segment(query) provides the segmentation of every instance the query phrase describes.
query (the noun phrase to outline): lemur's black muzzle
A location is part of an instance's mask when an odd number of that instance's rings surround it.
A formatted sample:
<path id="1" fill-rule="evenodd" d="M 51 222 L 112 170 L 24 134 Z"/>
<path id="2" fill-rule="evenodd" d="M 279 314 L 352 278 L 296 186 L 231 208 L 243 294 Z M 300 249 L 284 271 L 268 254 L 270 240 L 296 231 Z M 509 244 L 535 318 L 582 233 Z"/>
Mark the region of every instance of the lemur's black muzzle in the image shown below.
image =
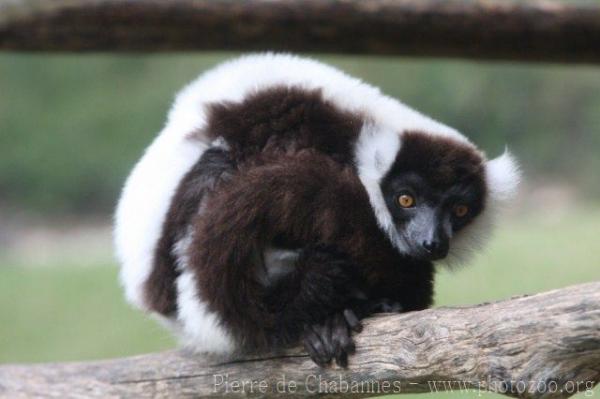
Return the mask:
<path id="1" fill-rule="evenodd" d="M 425 251 L 429 256 L 429 260 L 438 260 L 443 258 L 447 256 L 449 249 L 449 240 L 447 239 L 433 238 L 429 240 L 424 240 L 421 244 Z"/>
<path id="2" fill-rule="evenodd" d="M 442 259 L 448 255 L 450 238 L 445 225 L 444 215 L 435 209 L 425 206 L 417 210 L 417 213 L 408 225 L 407 228 L 415 257 L 432 261 Z"/>

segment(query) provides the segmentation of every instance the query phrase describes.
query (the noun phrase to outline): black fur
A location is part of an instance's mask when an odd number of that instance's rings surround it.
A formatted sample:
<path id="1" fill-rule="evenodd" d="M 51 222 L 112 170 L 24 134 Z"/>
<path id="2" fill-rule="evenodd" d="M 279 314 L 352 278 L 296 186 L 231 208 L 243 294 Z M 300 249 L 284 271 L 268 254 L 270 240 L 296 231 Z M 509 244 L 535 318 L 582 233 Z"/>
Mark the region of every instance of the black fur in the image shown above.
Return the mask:
<path id="1" fill-rule="evenodd" d="M 228 102 L 212 104 L 209 110 L 207 127 L 202 132 L 213 139 L 220 137 L 224 138 L 230 146 L 232 156 L 239 162 L 255 156 L 265 151 L 298 151 L 304 149 L 314 149 L 322 152 L 343 163 L 351 163 L 353 159 L 353 146 L 361 129 L 363 117 L 341 110 L 331 102 L 324 100 L 320 90 L 308 90 L 291 86 L 275 86 L 249 94 L 243 101 L 236 103 Z"/>

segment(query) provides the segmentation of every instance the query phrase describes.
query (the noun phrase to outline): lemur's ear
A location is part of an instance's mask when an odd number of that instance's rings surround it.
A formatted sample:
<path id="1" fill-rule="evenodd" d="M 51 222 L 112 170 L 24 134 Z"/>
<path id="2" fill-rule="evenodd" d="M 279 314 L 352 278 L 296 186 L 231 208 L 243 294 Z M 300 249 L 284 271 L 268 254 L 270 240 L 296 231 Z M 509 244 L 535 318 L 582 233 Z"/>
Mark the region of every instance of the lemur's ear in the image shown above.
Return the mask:
<path id="1" fill-rule="evenodd" d="M 507 148 L 502 155 L 486 162 L 486 176 L 489 193 L 491 199 L 499 202 L 503 202 L 514 197 L 521 178 L 521 174 L 519 166 L 517 162 Z"/>

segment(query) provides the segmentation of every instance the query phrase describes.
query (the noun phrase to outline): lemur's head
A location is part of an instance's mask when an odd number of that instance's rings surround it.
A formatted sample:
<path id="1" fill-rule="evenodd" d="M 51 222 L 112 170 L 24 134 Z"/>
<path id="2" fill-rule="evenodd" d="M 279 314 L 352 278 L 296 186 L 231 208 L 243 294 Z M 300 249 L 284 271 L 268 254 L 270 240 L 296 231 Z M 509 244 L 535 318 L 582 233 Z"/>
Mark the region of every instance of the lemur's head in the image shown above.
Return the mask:
<path id="1" fill-rule="evenodd" d="M 468 250 L 481 245 L 491 227 L 491 220 L 499 205 L 514 192 L 519 178 L 518 169 L 511 156 L 507 153 L 496 159 L 488 161 L 483 153 L 463 137 L 457 134 L 432 134 L 416 131 L 406 131 L 399 134 L 368 134 L 359 141 L 357 157 L 360 178 L 367 190 L 380 227 L 387 233 L 395 247 L 402 253 L 413 258 L 435 261 L 446 258 L 450 261 L 462 260 Z"/>

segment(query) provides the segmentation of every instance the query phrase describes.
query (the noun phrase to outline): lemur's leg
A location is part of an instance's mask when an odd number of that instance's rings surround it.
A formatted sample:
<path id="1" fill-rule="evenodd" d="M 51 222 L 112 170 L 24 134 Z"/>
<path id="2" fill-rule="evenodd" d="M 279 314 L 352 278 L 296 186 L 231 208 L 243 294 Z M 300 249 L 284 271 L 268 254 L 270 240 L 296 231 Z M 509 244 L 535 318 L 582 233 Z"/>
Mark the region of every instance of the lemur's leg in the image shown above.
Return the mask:
<path id="1" fill-rule="evenodd" d="M 145 299 L 151 309 L 165 316 L 173 316 L 176 310 L 177 296 L 175 282 L 180 273 L 176 265 L 177 261 L 175 251 L 176 243 L 185 236 L 194 217 L 207 194 L 213 191 L 221 182 L 230 178 L 235 166 L 226 151 L 220 148 L 208 148 L 197 162 L 181 181 L 172 199 L 163 227 L 162 234 L 155 251 L 153 268 L 145 284 Z"/>
<path id="2" fill-rule="evenodd" d="M 238 344 L 247 349 L 268 349 L 297 342 L 308 327 L 324 325 L 332 317 L 351 308 L 365 279 L 349 259 L 329 247 L 311 246 L 310 243 L 336 243 L 336 230 L 343 234 L 347 212 L 341 212 L 336 198 L 353 198 L 351 190 L 361 184 L 352 173 L 347 173 L 331 159 L 318 154 L 290 155 L 263 165 L 237 171 L 228 184 L 211 195 L 205 213 L 196 219 L 193 241 L 190 246 L 189 267 L 194 272 L 199 297 L 219 318 Z M 295 268 L 273 284 L 264 284 L 260 277 L 262 252 L 277 238 L 282 238 L 289 244 L 299 247 L 308 244 L 301 252 Z M 348 341 L 350 330 L 343 331 L 341 323 L 331 323 L 335 328 L 335 350 L 350 352 L 351 345 Z M 360 328 L 348 310 L 348 327 Z M 339 357 L 342 364 L 344 355 L 340 353 Z"/>
<path id="3" fill-rule="evenodd" d="M 272 310 L 280 313 L 280 319 L 284 325 L 292 326 L 299 322 L 302 326 L 302 342 L 313 361 L 322 366 L 334 359 L 341 367 L 346 367 L 348 355 L 354 352 L 353 331 L 358 332 L 363 328 L 353 308 L 364 308 L 366 303 L 363 284 L 356 266 L 347 256 L 332 247 L 320 246 L 308 246 L 303 249 L 297 262 L 297 271 L 280 279 L 272 288 L 268 294 L 267 301 Z M 298 333 L 297 329 L 291 333 Z"/>

